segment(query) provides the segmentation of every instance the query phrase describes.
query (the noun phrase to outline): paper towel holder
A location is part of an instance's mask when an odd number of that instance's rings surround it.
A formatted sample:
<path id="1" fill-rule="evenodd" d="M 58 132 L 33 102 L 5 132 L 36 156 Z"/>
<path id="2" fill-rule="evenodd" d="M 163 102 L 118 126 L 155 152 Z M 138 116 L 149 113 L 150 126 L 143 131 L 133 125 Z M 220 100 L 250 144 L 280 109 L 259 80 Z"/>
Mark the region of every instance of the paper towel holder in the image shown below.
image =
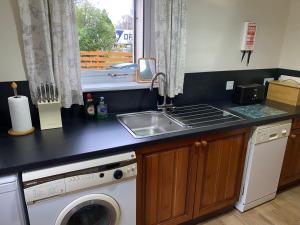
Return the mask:
<path id="1" fill-rule="evenodd" d="M 34 132 L 35 130 L 35 129 L 33 126 L 31 129 L 24 131 L 16 131 L 12 129 L 12 128 L 8 130 L 8 134 L 12 136 L 22 136 L 30 134 Z M 14 93 L 14 98 L 19 98 L 18 94 L 17 93 L 17 84 L 14 82 L 12 82 L 10 86 L 13 89 Z"/>
<path id="2" fill-rule="evenodd" d="M 22 132 L 15 131 L 11 129 L 8 131 L 8 134 L 12 136 L 22 136 L 30 134 L 34 132 L 35 130 L 35 129 L 33 126 L 30 130 Z"/>

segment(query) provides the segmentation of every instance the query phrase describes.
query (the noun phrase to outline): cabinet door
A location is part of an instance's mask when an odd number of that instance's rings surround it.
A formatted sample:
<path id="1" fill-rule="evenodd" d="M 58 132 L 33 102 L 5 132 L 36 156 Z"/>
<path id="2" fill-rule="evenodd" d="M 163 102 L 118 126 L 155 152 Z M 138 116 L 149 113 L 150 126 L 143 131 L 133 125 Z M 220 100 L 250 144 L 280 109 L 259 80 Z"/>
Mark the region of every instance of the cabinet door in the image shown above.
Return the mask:
<path id="1" fill-rule="evenodd" d="M 279 183 L 279 187 L 282 187 L 298 180 L 300 180 L 300 129 L 295 129 L 297 130 L 292 130 L 288 140 L 288 142 L 286 150 L 282 168 L 281 175 Z"/>
<path id="2" fill-rule="evenodd" d="M 165 145 L 158 145 L 136 151 L 138 162 L 138 190 L 137 213 L 137 224 L 146 225 L 175 225 L 192 219 L 193 213 L 194 193 L 197 161 L 195 141 L 178 141 L 174 143 Z"/>
<path id="3" fill-rule="evenodd" d="M 239 196 L 246 152 L 249 134 L 247 130 L 240 130 L 223 134 L 207 136 L 203 138 L 202 144 L 199 150 L 197 175 L 195 199 L 195 206 L 194 217 L 197 217 L 205 215 L 220 209 L 234 204 L 238 200 Z"/>

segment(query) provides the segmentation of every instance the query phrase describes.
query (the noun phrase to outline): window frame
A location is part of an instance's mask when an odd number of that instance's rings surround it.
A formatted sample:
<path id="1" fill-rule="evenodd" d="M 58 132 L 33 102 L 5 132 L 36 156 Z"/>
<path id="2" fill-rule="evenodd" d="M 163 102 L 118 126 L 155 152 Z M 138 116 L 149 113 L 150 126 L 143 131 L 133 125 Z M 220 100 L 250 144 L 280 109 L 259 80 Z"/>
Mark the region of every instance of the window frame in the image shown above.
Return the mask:
<path id="1" fill-rule="evenodd" d="M 143 57 L 150 58 L 156 58 L 155 49 L 155 29 L 154 25 L 155 9 L 155 1 L 153 0 L 141 0 L 144 2 L 143 9 Z"/>

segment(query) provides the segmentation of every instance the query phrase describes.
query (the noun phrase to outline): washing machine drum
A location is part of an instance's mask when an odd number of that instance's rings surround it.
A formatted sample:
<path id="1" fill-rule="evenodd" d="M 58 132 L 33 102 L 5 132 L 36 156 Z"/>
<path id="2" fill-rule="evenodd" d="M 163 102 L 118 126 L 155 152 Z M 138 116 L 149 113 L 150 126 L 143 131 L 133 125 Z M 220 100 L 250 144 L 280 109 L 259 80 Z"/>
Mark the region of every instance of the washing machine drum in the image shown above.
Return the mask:
<path id="1" fill-rule="evenodd" d="M 118 203 L 114 199 L 109 196 L 101 194 L 90 194 L 92 195 L 87 195 L 79 198 L 75 200 L 63 209 L 61 213 L 58 217 L 56 221 L 55 225 L 118 225 L 120 216 L 120 209 Z"/>

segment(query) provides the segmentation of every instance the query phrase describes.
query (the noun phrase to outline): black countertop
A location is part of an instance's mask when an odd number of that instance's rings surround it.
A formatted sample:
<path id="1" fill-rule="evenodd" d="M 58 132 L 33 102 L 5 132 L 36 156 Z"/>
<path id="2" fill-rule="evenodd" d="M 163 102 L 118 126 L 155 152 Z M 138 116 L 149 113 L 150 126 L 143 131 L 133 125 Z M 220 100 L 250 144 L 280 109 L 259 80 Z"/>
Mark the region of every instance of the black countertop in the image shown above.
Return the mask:
<path id="1" fill-rule="evenodd" d="M 96 157 L 100 157 L 117 153 L 135 150 L 138 146 L 161 142 L 177 138 L 228 130 L 255 126 L 293 118 L 300 117 L 300 107 L 294 107 L 273 102 L 269 102 L 265 104 L 287 112 L 289 112 L 284 115 L 259 119 L 248 119 L 224 125 L 213 126 L 189 130 L 173 133 L 145 138 L 135 139 L 131 135 L 115 118 L 105 121 L 90 121 L 85 119 L 65 120 L 63 128 L 54 129 L 41 131 L 37 131 L 30 135 L 19 137 L 11 137 L 4 131 L 0 133 L 0 174 L 19 172 L 61 164 L 68 162 L 73 162 Z M 224 109 L 235 105 L 229 102 L 217 103 L 211 105 Z"/>

